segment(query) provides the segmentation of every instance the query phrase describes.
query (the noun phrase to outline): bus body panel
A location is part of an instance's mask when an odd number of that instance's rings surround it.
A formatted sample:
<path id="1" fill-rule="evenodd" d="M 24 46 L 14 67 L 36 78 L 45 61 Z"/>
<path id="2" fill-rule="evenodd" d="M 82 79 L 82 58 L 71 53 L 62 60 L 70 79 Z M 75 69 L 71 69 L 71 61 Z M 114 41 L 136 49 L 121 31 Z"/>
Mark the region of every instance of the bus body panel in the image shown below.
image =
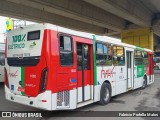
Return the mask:
<path id="1" fill-rule="evenodd" d="M 115 95 L 116 95 L 116 70 L 115 66 L 97 66 L 97 76 L 98 84 L 96 89 L 95 87 L 96 91 L 95 89 L 96 92 L 98 87 L 99 89 L 97 90 L 100 91 L 99 88 L 100 90 L 99 86 L 100 88 L 101 86 L 104 82 L 105 81 L 109 81 L 111 85 L 112 89 L 112 96 Z M 100 99 L 99 97 L 98 101 Z M 100 98 L 100 95 L 99 96 Z"/>
<path id="2" fill-rule="evenodd" d="M 21 28 L 17 29 L 16 32 L 12 31 L 8 33 L 7 38 L 7 49 L 8 47 L 7 52 L 7 57 L 19 57 L 19 58 L 34 56 L 39 56 L 41 55 L 42 41 L 43 43 L 44 28 L 45 26 L 43 25 L 39 25 L 41 26 L 36 26 L 32 28 L 33 27 L 28 27 L 27 29 Z M 34 35 L 35 33 L 36 37 L 34 39 Z M 28 33 L 29 31 L 30 33 L 30 34 Z"/>
<path id="3" fill-rule="evenodd" d="M 116 95 L 127 91 L 127 79 L 126 76 L 127 78 L 126 73 L 127 69 L 126 71 L 126 66 L 116 66 L 115 68 L 117 76 L 116 74 Z"/>
<path id="4" fill-rule="evenodd" d="M 142 87 L 144 78 L 145 75 L 147 78 L 147 85 L 152 84 L 154 81 L 153 65 L 153 53 L 149 52 L 147 52 L 148 56 L 148 64 L 144 65 L 134 65 L 134 88 L 136 89 L 140 87 Z"/>
<path id="5" fill-rule="evenodd" d="M 40 83 L 41 75 L 43 69 L 46 68 L 46 57 L 45 59 L 46 53 L 46 45 L 47 31 L 44 32 L 42 26 L 38 26 L 40 27 L 35 27 L 34 29 L 30 28 L 26 32 L 25 29 L 18 29 L 17 32 L 10 32 L 7 38 L 8 39 L 8 43 L 7 58 L 8 58 L 7 63 L 9 64 L 14 64 L 15 65 L 6 67 L 8 72 L 9 85 L 13 93 L 30 96 L 37 96 L 39 92 Z M 36 31 L 36 32 L 39 31 L 39 34 L 37 38 L 33 38 L 32 34 Z M 34 60 L 29 60 L 30 57 L 34 58 L 32 59 Z M 29 37 L 29 32 L 31 33 L 30 38 Z M 22 33 L 21 34 L 17 34 L 18 31 L 18 33 Z M 35 64 L 35 65 L 31 65 L 33 64 Z"/>
<path id="6" fill-rule="evenodd" d="M 42 56 L 41 55 L 40 60 L 37 66 L 35 67 L 25 67 L 20 69 L 24 69 L 24 73 L 22 70 L 23 74 L 22 72 L 21 75 L 24 75 L 24 93 L 26 96 L 30 96 L 34 97 L 38 95 L 39 93 L 39 88 L 41 83 L 40 83 L 42 72 L 43 69 L 46 68 L 46 61 L 44 56 Z"/>

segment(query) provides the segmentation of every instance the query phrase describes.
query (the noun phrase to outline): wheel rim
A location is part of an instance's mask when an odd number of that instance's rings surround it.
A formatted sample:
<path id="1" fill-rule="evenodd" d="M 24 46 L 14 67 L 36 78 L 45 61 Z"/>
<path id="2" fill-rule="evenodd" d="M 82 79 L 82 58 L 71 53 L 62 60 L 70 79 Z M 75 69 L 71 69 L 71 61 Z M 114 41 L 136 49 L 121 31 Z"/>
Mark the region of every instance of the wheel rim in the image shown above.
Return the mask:
<path id="1" fill-rule="evenodd" d="M 106 88 L 104 90 L 104 99 L 106 102 L 109 98 L 109 90 L 110 89 Z"/>

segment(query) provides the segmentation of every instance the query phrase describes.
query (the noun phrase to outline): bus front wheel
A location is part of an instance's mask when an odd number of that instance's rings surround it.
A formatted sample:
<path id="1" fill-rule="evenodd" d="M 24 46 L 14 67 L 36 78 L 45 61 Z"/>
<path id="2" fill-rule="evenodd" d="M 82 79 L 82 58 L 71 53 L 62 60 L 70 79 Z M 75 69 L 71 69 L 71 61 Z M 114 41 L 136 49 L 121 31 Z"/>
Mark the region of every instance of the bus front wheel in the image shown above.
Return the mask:
<path id="1" fill-rule="evenodd" d="M 109 103 L 111 98 L 111 87 L 108 83 L 104 82 L 102 85 L 100 93 L 100 99 L 99 104 L 103 105 Z"/>

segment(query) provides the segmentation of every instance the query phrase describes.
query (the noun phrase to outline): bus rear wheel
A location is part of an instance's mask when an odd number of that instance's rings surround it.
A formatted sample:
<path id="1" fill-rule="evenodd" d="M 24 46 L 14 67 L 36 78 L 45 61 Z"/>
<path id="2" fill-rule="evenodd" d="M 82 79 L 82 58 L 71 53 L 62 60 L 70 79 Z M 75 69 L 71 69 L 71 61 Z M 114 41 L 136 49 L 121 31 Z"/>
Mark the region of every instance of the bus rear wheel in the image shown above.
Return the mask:
<path id="1" fill-rule="evenodd" d="M 110 102 L 111 96 L 111 86 L 107 83 L 104 82 L 102 85 L 100 95 L 100 99 L 99 104 L 104 105 L 104 104 L 108 104 Z"/>
<path id="2" fill-rule="evenodd" d="M 142 79 L 144 79 L 142 87 L 142 89 L 145 89 L 147 86 L 147 77 L 145 75 L 144 78 Z"/>

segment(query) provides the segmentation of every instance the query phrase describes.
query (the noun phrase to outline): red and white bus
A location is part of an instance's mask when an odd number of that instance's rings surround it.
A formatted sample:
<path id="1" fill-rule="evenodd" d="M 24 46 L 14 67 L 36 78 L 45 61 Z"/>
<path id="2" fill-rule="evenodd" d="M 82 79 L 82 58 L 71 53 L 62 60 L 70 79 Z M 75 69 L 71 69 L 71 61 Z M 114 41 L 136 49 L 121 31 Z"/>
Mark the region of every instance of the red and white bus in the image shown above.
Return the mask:
<path id="1" fill-rule="evenodd" d="M 135 46 L 116 41 L 110 38 L 106 38 L 72 30 L 54 25 L 48 24 L 38 24 L 30 26 L 22 28 L 16 29 L 8 33 L 7 38 L 6 50 L 5 81 L 5 96 L 7 100 L 47 110 L 55 110 L 74 109 L 99 101 L 100 104 L 106 104 L 109 102 L 111 97 L 122 93 L 142 87 L 143 88 L 154 82 L 153 65 L 153 58 L 152 51 L 144 48 L 140 48 Z"/>

